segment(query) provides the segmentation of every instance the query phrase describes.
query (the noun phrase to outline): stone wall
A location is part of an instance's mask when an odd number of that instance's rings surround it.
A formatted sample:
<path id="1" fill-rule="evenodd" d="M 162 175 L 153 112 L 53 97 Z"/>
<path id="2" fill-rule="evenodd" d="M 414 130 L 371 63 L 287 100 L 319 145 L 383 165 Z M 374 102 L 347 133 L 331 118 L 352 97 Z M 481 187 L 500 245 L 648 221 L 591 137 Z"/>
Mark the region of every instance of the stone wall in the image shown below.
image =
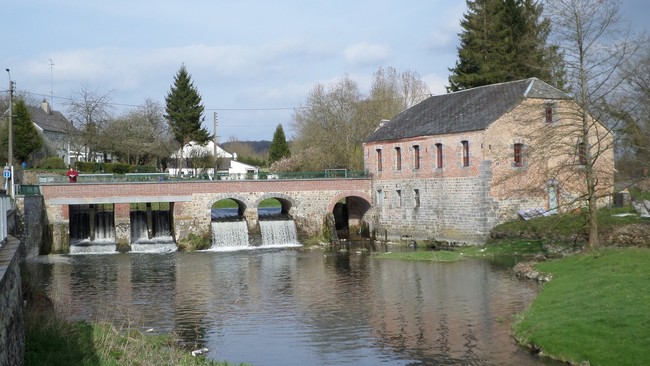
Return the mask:
<path id="1" fill-rule="evenodd" d="M 19 267 L 20 253 L 19 255 L 20 241 L 10 236 L 0 248 L 0 320 L 1 324 L 0 329 L 0 366 L 8 366 L 23 365 L 25 341 L 23 303 L 21 285 L 21 279 Z"/>
<path id="2" fill-rule="evenodd" d="M 494 212 L 498 203 L 489 197 L 490 168 L 486 161 L 481 168 L 481 173 L 475 177 L 402 179 L 398 180 L 376 180 L 373 185 L 375 200 L 375 213 L 377 217 L 373 227 L 379 239 L 399 240 L 407 237 L 417 240 L 433 239 L 450 241 L 465 244 L 474 244 L 483 242 L 489 234 L 489 230 L 495 225 Z"/>
<path id="3" fill-rule="evenodd" d="M 23 243 L 25 257 L 34 257 L 40 255 L 42 247 L 47 243 L 48 231 L 47 219 L 43 207 L 43 197 L 38 195 L 17 195 L 15 200 L 17 209 L 19 213 L 17 217 L 20 222 L 21 232 L 21 237 L 20 239 Z"/>

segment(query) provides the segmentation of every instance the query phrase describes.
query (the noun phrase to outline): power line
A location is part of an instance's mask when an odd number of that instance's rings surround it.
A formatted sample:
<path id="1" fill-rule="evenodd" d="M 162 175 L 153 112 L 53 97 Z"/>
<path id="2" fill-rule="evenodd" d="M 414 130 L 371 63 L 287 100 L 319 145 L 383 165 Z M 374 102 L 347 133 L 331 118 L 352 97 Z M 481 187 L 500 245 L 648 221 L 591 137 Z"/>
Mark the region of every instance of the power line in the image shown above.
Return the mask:
<path id="1" fill-rule="evenodd" d="M 252 108 L 205 108 L 204 111 L 275 111 L 290 110 L 306 108 L 307 107 L 254 107 Z M 108 105 L 123 107 L 132 107 L 134 108 L 141 107 L 144 105 L 138 104 L 129 104 L 125 103 L 109 102 Z M 63 97 L 59 96 L 49 95 L 49 97 L 72 102 L 79 102 L 83 100 L 68 97 Z M 34 96 L 43 97 L 48 97 L 48 95 L 44 94 L 29 92 L 24 92 L 25 94 Z"/>

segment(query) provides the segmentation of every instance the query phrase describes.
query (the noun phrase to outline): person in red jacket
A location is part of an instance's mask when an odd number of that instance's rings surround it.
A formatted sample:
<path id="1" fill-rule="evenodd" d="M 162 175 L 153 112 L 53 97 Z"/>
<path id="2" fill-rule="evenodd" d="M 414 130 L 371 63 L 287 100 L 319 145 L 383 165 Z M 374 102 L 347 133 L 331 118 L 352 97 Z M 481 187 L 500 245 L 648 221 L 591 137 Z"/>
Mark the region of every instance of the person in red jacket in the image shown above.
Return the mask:
<path id="1" fill-rule="evenodd" d="M 77 181 L 78 173 L 74 168 L 70 167 L 69 171 L 65 174 L 69 177 L 69 182 L 72 183 L 76 183 Z"/>

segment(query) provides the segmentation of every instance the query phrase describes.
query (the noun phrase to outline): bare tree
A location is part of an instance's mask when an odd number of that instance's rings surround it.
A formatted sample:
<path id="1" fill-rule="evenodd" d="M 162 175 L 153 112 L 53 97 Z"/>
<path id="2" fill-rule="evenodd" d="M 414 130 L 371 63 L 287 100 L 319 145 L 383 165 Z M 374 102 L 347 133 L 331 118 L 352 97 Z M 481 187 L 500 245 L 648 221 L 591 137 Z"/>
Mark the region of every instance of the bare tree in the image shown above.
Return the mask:
<path id="1" fill-rule="evenodd" d="M 86 161 L 91 161 L 99 142 L 100 131 L 111 117 L 111 113 L 112 107 L 110 97 L 110 91 L 104 94 L 100 94 L 96 91 L 90 90 L 88 85 L 84 84 L 68 102 L 69 116 L 73 124 L 77 130 L 70 132 L 75 134 L 71 136 L 71 140 L 77 153 L 77 159 L 82 149 Z"/>
<path id="2" fill-rule="evenodd" d="M 108 122 L 102 130 L 102 137 L 99 145 L 103 150 L 112 152 L 120 161 L 137 165 L 145 165 L 152 164 L 161 167 L 161 162 L 172 154 L 176 145 L 163 115 L 163 107 L 158 103 L 146 98 L 144 104 Z"/>
<path id="3" fill-rule="evenodd" d="M 647 176 L 650 165 L 650 48 L 646 47 L 637 59 L 631 61 L 624 69 L 624 75 L 626 79 L 627 93 L 621 99 L 621 105 L 626 106 L 620 115 L 626 123 L 621 130 L 622 142 L 619 147 L 618 170 L 624 180 L 630 184 Z"/>
<path id="4" fill-rule="evenodd" d="M 297 151 L 305 150 L 310 147 L 316 148 L 319 152 L 319 166 L 312 167 L 315 171 L 327 168 L 345 168 L 354 169 L 359 167 L 354 156 L 361 148 L 358 136 L 359 132 L 354 123 L 357 112 L 357 106 L 361 98 L 357 83 L 347 75 L 327 88 L 320 84 L 316 85 L 309 94 L 306 107 L 295 109 L 293 119 L 293 126 Z"/>
<path id="5" fill-rule="evenodd" d="M 612 183 L 599 181 L 599 160 L 613 155 L 613 143 L 612 132 L 620 125 L 620 121 L 612 111 L 612 104 L 617 98 L 625 81 L 618 72 L 639 49 L 639 43 L 633 41 L 631 32 L 623 28 L 618 13 L 618 0 L 548 0 L 546 8 L 552 23 L 552 35 L 564 56 L 568 87 L 575 101 L 575 109 L 569 105 L 564 111 L 566 119 L 577 121 L 577 124 L 559 124 L 560 131 L 554 131 L 556 135 L 563 136 L 562 143 L 573 140 L 581 168 L 575 174 L 581 174 L 584 185 L 584 196 L 578 198 L 585 201 L 587 208 L 587 224 L 589 236 L 588 249 L 599 247 L 597 213 L 599 199 L 610 191 L 606 186 Z M 552 148 L 554 140 L 546 140 L 547 148 Z M 607 125 L 608 129 L 601 128 L 602 124 Z"/>
<path id="6" fill-rule="evenodd" d="M 316 153 L 317 159 L 307 159 L 314 164 L 309 167 L 313 170 L 320 170 L 328 168 L 344 168 L 358 170 L 363 169 L 363 153 L 362 144 L 368 135 L 374 131 L 383 119 L 390 119 L 405 109 L 425 99 L 429 94 L 429 90 L 417 73 L 407 71 L 400 73 L 392 67 L 378 69 L 373 76 L 373 81 L 369 95 L 365 96 L 360 92 L 357 84 L 348 75 L 327 87 L 320 84 L 316 85 L 310 93 L 305 107 L 296 109 L 294 113 L 292 126 L 295 134 L 291 153 L 303 156 L 302 151 L 309 151 L 309 157 Z"/>

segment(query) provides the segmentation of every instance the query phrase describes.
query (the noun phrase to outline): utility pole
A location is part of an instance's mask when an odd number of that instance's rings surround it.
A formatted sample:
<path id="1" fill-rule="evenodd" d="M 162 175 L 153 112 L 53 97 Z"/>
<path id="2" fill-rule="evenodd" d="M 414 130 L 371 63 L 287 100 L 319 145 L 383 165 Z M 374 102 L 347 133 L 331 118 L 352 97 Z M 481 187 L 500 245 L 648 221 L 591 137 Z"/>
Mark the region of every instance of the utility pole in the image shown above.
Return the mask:
<path id="1" fill-rule="evenodd" d="M 11 79 L 10 73 L 10 69 L 8 67 L 6 70 L 9 76 L 9 108 L 8 113 L 9 113 L 8 136 L 8 164 L 10 167 L 13 166 L 13 83 Z"/>
<path id="2" fill-rule="evenodd" d="M 216 179 L 219 166 L 218 153 L 218 149 L 217 144 L 218 140 L 217 131 L 218 117 L 218 113 L 215 111 L 213 115 L 213 120 L 214 124 L 213 128 L 214 132 L 214 150 L 213 154 L 215 161 L 215 168 L 214 175 L 215 179 Z"/>
<path id="3" fill-rule="evenodd" d="M 9 105 L 8 114 L 9 112 L 8 121 L 8 158 L 7 167 L 5 167 L 3 175 L 7 180 L 7 188 L 9 193 L 11 197 L 14 197 L 13 170 L 13 94 L 14 84 L 12 80 L 11 81 L 10 68 L 5 68 L 9 76 Z"/>

